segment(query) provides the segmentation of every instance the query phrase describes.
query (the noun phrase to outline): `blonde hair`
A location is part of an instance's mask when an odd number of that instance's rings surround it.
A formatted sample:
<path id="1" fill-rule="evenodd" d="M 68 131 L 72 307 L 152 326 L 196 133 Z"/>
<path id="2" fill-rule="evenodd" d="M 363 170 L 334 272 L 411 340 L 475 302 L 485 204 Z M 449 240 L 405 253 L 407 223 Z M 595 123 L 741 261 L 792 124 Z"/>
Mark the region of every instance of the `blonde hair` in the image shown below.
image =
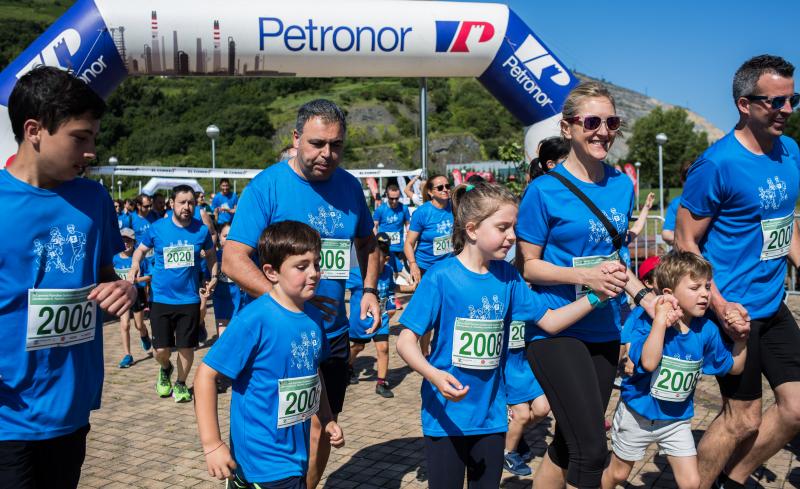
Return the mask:
<path id="1" fill-rule="evenodd" d="M 668 288 L 674 291 L 675 288 L 685 275 L 689 275 L 692 279 L 712 278 L 712 267 L 710 263 L 702 257 L 691 252 L 685 251 L 673 250 L 661 258 L 657 266 L 654 271 L 654 278 L 656 290 L 660 293 L 663 289 Z"/>
<path id="2" fill-rule="evenodd" d="M 452 193 L 451 202 L 454 219 L 453 220 L 452 238 L 454 254 L 460 253 L 468 240 L 466 229 L 467 223 L 471 222 L 478 225 L 496 212 L 504 204 L 518 205 L 518 199 L 504 186 L 484 181 L 473 184 L 461 184 Z"/>
<path id="3" fill-rule="evenodd" d="M 616 104 L 613 96 L 606 86 L 597 81 L 587 81 L 581 83 L 570 91 L 564 103 L 562 110 L 562 118 L 565 120 L 579 115 L 579 110 L 582 103 L 589 98 L 607 98 L 616 112 Z M 562 138 L 564 135 L 564 131 L 562 128 Z"/>

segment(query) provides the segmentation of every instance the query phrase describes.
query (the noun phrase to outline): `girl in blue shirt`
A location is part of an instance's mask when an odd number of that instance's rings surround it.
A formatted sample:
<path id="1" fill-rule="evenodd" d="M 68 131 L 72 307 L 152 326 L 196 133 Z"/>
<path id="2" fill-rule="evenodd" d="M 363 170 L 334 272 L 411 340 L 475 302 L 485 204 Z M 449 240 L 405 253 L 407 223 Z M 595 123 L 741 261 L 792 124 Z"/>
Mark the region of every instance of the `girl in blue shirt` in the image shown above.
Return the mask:
<path id="1" fill-rule="evenodd" d="M 593 293 L 556 310 L 550 310 L 513 267 L 503 259 L 515 242 L 514 226 L 517 214 L 517 200 L 505 187 L 481 181 L 481 184 L 460 186 L 454 193 L 453 247 L 456 255 L 443 260 L 425 275 L 402 317 L 403 329 L 397 341 L 398 352 L 409 366 L 424 377 L 421 390 L 422 404 L 422 427 L 425 438 L 428 481 L 432 489 L 462 488 L 466 469 L 471 488 L 498 488 L 502 471 L 504 440 L 507 428 L 506 411 L 507 400 L 503 372 L 506 366 L 509 326 L 512 320 L 537 322 L 539 327 L 554 335 L 590 312 L 602 299 Z M 424 357 L 418 344 L 419 337 L 432 330 L 436 331 L 429 358 Z"/>

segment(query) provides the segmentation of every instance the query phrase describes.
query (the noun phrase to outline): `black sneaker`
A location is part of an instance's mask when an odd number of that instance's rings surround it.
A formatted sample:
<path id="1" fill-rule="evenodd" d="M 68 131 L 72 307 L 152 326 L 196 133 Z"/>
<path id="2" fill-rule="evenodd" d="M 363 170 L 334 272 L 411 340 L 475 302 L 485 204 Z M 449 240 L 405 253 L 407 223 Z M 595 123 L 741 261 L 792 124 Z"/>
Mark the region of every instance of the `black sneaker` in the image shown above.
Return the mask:
<path id="1" fill-rule="evenodd" d="M 379 395 L 385 398 L 392 398 L 395 396 L 394 395 L 389 388 L 387 384 L 383 383 L 381 383 L 376 385 L 375 392 Z"/>
<path id="2" fill-rule="evenodd" d="M 358 376 L 353 369 L 349 369 L 349 383 L 350 385 L 354 385 L 359 383 L 359 379 Z"/>

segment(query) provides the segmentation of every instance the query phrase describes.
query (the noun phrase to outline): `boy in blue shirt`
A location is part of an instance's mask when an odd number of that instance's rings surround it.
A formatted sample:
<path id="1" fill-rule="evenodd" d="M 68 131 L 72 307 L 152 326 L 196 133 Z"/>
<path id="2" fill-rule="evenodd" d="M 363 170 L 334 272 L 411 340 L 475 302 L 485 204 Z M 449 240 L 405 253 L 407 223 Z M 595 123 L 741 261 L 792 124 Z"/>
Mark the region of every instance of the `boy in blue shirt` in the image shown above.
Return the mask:
<path id="1" fill-rule="evenodd" d="M 645 313 L 631 326 L 629 358 L 635 366 L 634 374 L 622 380 L 620 400 L 613 421 L 611 434 L 613 451 L 610 464 L 603 473 L 602 488 L 609 489 L 626 480 L 635 462 L 642 459 L 648 446 L 655 441 L 670 462 L 678 488 L 699 488 L 700 479 L 695 446 L 691 431 L 691 419 L 693 415 L 693 394 L 701 373 L 708 375 L 738 375 L 743 369 L 747 353 L 745 340 L 734 342 L 732 354 L 721 337 L 718 327 L 706 315 L 709 306 L 712 272 L 710 263 L 690 252 L 673 251 L 662 258 L 655 270 L 655 284 L 659 294 L 671 294 L 677 299 L 679 310 L 660 296 L 656 305 L 656 316 L 652 320 Z"/>
<path id="2" fill-rule="evenodd" d="M 134 320 L 134 324 L 140 335 L 141 348 L 146 352 L 150 349 L 151 345 L 149 334 L 144 321 L 144 309 L 147 302 L 145 288 L 151 279 L 148 263 L 145 259 L 142 263 L 140 275 L 135 281 L 137 296 L 131 308 Z M 113 262 L 114 270 L 119 278 L 125 280 L 130 270 L 135 243 L 135 232 L 129 228 L 124 228 L 120 230 L 125 249 L 114 257 Z M 120 318 L 120 328 L 123 348 L 125 355 L 119 364 L 119 368 L 128 368 L 133 365 L 134 360 L 130 348 L 130 313 L 124 313 Z"/>
<path id="3" fill-rule="evenodd" d="M 5 211 L 2 224 L 6 237 L 0 262 L 0 322 L 3 326 L 3 340 L 0 344 L 0 486 L 24 489 L 47 487 L 76 488 L 85 454 L 90 412 L 100 407 L 104 372 L 101 309 L 115 316 L 126 312 L 135 298 L 134 286 L 116 276 L 111 260 L 122 248 L 116 214 L 107 191 L 94 181 L 79 177 L 95 157 L 95 140 L 106 105 L 84 82 L 64 70 L 40 66 L 21 76 L 8 98 L 8 116 L 19 148 L 13 165 L 0 172 L 0 207 Z"/>
<path id="4" fill-rule="evenodd" d="M 318 310 L 306 302 L 314 296 L 320 277 L 321 240 L 318 233 L 308 225 L 295 221 L 283 221 L 271 225 L 261 234 L 258 244 L 259 261 L 272 289 L 246 306 L 232 321 L 205 357 L 195 376 L 196 408 L 199 432 L 210 475 L 220 479 L 233 477 L 237 488 L 305 489 L 308 464 L 309 435 L 312 415 L 317 414 L 333 447 L 344 446 L 343 434 L 330 409 L 323 380 L 319 372 L 319 362 L 329 355 L 329 347 Z M 217 413 L 216 379 L 219 373 L 233 379 L 230 420 L 230 450 L 221 439 Z"/>
<path id="5" fill-rule="evenodd" d="M 211 207 L 213 210 L 217 225 L 220 225 L 231 222 L 238 206 L 238 197 L 235 193 L 231 192 L 230 183 L 227 178 L 223 178 L 220 182 L 220 192 L 215 195 L 212 201 Z"/>

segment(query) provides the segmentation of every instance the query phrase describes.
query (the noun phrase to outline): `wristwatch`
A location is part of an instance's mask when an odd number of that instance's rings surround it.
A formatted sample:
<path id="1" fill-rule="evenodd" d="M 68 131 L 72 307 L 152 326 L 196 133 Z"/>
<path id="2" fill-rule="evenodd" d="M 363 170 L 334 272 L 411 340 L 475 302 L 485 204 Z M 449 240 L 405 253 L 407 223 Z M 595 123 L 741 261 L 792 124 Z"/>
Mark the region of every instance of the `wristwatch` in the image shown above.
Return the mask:
<path id="1" fill-rule="evenodd" d="M 370 293 L 373 294 L 377 297 L 379 297 L 379 292 L 376 288 L 366 287 L 362 289 L 364 294 Z"/>
<path id="2" fill-rule="evenodd" d="M 641 300 L 649 293 L 653 290 L 647 287 L 643 287 L 634 297 L 634 304 L 639 307 Z"/>

